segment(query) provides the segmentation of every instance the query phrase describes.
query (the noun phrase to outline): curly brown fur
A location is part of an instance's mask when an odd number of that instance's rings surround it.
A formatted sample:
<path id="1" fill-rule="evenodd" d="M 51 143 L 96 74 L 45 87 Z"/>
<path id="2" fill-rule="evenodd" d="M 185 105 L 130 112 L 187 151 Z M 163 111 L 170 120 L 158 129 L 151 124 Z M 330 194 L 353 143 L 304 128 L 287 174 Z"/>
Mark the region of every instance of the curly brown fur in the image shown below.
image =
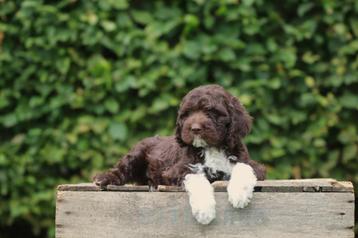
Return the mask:
<path id="1" fill-rule="evenodd" d="M 257 162 L 250 160 L 248 150 L 242 140 L 250 131 L 252 120 L 248 113 L 238 100 L 218 85 L 208 85 L 198 87 L 192 90 L 183 98 L 178 112 L 175 136 L 163 137 L 155 137 L 147 138 L 138 143 L 131 151 L 120 160 L 114 168 L 104 173 L 95 176 L 94 181 L 97 185 L 104 186 L 110 184 L 121 185 L 130 182 L 135 182 L 139 184 L 148 184 L 155 187 L 160 184 L 169 185 L 181 185 L 185 175 L 191 172 L 190 165 L 192 164 L 203 163 L 202 151 L 204 147 L 213 147 L 219 149 L 224 150 L 226 155 L 238 159 L 232 163 L 242 162 L 249 164 L 255 171 L 258 180 L 263 180 L 265 177 L 265 168 Z M 211 182 L 216 180 L 211 179 Z"/>

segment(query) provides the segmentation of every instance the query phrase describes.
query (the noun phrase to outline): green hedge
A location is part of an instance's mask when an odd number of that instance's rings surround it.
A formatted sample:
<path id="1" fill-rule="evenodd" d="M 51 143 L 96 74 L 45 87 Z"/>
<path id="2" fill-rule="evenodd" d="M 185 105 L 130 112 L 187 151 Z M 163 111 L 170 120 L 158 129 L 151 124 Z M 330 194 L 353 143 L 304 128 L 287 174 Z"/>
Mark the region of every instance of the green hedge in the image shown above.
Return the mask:
<path id="1" fill-rule="evenodd" d="M 312 1 L 216 0 L 209 1 L 201 0 L 184 1 L 70 0 L 51 1 L 47 0 L 2 0 L 0 6 L 0 234 L 14 234 L 20 224 L 31 225 L 33 234 L 41 236 L 54 236 L 55 188 L 57 184 L 87 182 L 95 172 L 109 167 L 137 141 L 147 136 L 172 134 L 178 105 L 183 95 L 194 86 L 209 83 L 218 83 L 240 98 L 255 119 L 252 133 L 246 140 L 253 158 L 267 164 L 269 178 L 331 177 L 358 182 L 358 138 L 357 134 L 358 102 L 358 2 L 354 0 L 339 1 L 329 0 Z"/>

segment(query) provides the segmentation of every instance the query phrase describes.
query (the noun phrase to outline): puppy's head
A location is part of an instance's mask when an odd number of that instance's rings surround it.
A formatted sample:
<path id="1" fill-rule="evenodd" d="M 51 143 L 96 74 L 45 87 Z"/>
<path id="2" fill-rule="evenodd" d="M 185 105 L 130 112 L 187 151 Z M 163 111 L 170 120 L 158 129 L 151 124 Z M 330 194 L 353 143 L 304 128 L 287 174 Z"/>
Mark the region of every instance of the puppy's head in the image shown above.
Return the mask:
<path id="1" fill-rule="evenodd" d="M 227 92 L 220 85 L 208 85 L 198 87 L 190 91 L 182 100 L 178 113 L 176 127 L 176 140 L 182 145 L 191 145 L 195 147 L 228 147 L 231 151 L 241 142 L 240 139 L 247 135 L 251 127 L 251 118 L 239 101 L 239 100 Z"/>

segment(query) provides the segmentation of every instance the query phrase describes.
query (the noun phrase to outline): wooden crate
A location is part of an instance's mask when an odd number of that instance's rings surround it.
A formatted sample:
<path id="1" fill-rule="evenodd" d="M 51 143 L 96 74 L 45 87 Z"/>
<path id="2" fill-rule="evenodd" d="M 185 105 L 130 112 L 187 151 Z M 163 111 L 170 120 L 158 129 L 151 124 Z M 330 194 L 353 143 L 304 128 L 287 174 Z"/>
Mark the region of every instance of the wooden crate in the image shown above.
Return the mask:
<path id="1" fill-rule="evenodd" d="M 255 188 L 254 196 L 249 206 L 243 209 L 235 209 L 227 202 L 226 182 L 218 182 L 214 183 L 215 190 L 217 218 L 209 225 L 200 225 L 192 217 L 187 195 L 181 188 L 160 186 L 157 192 L 149 192 L 147 186 L 109 186 L 105 192 L 92 184 L 60 185 L 57 192 L 56 213 L 56 238 L 103 238 L 178 237 L 223 237 L 227 238 L 234 237 L 246 238 L 259 237 L 301 237 L 321 237 L 354 238 L 354 198 L 353 187 L 350 182 L 341 182 L 331 179 L 311 179 L 309 180 L 272 180 L 260 181 Z"/>

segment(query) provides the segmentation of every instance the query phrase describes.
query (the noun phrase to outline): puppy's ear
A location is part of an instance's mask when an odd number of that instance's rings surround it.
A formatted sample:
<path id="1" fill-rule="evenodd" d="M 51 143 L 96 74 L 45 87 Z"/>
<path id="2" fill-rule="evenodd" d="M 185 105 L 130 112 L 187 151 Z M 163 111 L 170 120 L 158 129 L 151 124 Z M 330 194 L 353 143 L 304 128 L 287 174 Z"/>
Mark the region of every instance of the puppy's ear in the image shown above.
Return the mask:
<path id="1" fill-rule="evenodd" d="M 181 147 L 182 145 L 183 147 L 184 143 L 181 137 L 181 133 L 183 124 L 182 118 L 181 120 L 180 115 L 181 114 L 180 109 L 179 109 L 176 122 L 175 137 L 176 140 Z"/>
<path id="2" fill-rule="evenodd" d="M 231 121 L 228 133 L 228 143 L 230 148 L 233 148 L 240 143 L 242 143 L 240 139 L 246 136 L 250 131 L 251 130 L 252 118 L 248 113 L 244 107 L 239 101 L 238 99 L 230 95 L 229 105 L 229 109 L 231 120 Z"/>

